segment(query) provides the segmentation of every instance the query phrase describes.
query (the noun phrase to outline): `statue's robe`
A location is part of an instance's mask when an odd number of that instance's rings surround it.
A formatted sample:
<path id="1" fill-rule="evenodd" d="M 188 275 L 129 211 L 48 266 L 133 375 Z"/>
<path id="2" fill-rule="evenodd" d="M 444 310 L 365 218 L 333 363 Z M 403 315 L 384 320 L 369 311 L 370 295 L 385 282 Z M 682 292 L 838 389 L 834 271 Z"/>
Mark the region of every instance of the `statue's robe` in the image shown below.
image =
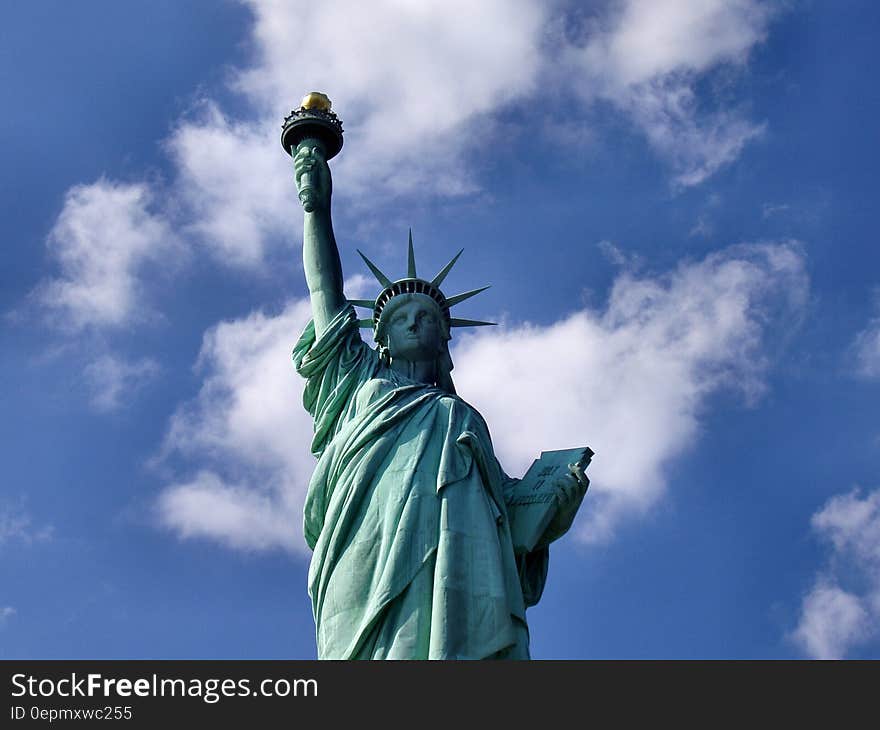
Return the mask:
<path id="1" fill-rule="evenodd" d="M 525 609 L 539 600 L 547 573 L 548 549 L 525 555 L 514 555 L 504 494 L 515 481 L 505 476 L 494 454 L 487 426 L 478 412 L 460 398 L 424 384 L 413 382 L 383 364 L 374 350 L 361 341 L 355 312 L 350 306 L 338 314 L 318 341 L 311 321 L 294 349 L 294 365 L 305 378 L 304 405 L 314 419 L 315 433 L 311 451 L 319 458 L 305 501 L 304 532 L 313 553 L 308 581 L 317 631 L 318 658 L 332 659 L 375 658 L 428 659 L 529 658 Z"/>

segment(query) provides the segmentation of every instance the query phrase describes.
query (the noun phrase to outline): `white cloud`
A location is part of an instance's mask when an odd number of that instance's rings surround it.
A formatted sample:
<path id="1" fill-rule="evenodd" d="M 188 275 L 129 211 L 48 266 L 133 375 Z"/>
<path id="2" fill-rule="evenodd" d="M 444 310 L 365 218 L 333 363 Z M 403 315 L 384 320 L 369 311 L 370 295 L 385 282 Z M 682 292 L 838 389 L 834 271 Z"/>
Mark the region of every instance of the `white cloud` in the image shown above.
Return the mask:
<path id="1" fill-rule="evenodd" d="M 144 358 L 134 361 L 127 361 L 111 354 L 105 354 L 92 362 L 85 369 L 85 377 L 92 390 L 92 404 L 95 409 L 102 412 L 115 411 L 126 403 L 130 402 L 135 394 L 159 373 L 161 367 L 153 358 Z"/>
<path id="2" fill-rule="evenodd" d="M 571 21 L 560 5 L 529 0 L 447 0 L 443 2 L 388 0 L 359 5 L 343 0 L 247 0 L 253 14 L 253 63 L 230 73 L 230 86 L 249 102 L 242 116 L 232 119 L 215 100 L 204 98 L 196 114 L 179 122 L 165 143 L 178 172 L 172 187 L 181 232 L 194 234 L 222 264 L 257 269 L 265 260 L 267 247 L 294 243 L 297 204 L 290 162 L 279 148 L 280 118 L 310 89 L 328 91 L 346 123 L 346 148 L 334 164 L 337 192 L 352 215 L 403 195 L 461 196 L 478 188 L 473 152 L 496 134 L 497 113 L 518 104 L 558 109 L 561 99 L 573 94 L 587 104 L 608 101 L 639 128 L 659 154 L 671 163 L 677 185 L 695 185 L 735 158 L 764 128 L 721 100 L 706 106 L 710 92 L 697 93 L 697 84 L 716 69 L 741 67 L 765 35 L 771 12 L 756 0 L 631 0 L 609 3 L 585 28 L 577 45 L 553 30 Z M 90 324 L 119 325 L 137 310 L 138 268 L 170 236 L 161 215 L 147 212 L 151 191 L 146 184 L 127 186 L 101 182 L 72 189 L 55 238 L 62 242 L 64 276 L 45 286 L 45 301 L 68 314 L 75 329 Z M 595 138 L 582 114 L 569 104 L 565 123 L 553 115 L 541 128 L 576 127 L 575 137 Z"/>
<path id="3" fill-rule="evenodd" d="M 771 12 L 768 5 L 752 0 L 624 0 L 610 4 L 608 12 L 590 22 L 584 43 L 567 47 L 561 55 L 574 80 L 575 90 L 585 101 L 606 100 L 627 114 L 644 133 L 654 148 L 674 166 L 676 183 L 682 186 L 696 185 L 738 156 L 744 145 L 762 133 L 764 125 L 750 121 L 741 113 L 722 104 L 713 111 L 702 111 L 706 100 L 697 97 L 697 83 L 714 70 L 735 68 L 744 64 L 753 48 L 764 39 Z"/>
<path id="4" fill-rule="evenodd" d="M 16 608 L 9 606 L 0 606 L 0 629 L 4 626 L 10 618 L 16 614 Z"/>
<path id="5" fill-rule="evenodd" d="M 162 493 L 159 500 L 159 510 L 161 522 L 174 529 L 181 538 L 212 538 L 236 549 L 251 550 L 263 550 L 281 547 L 292 549 L 304 548 L 304 544 L 299 536 L 302 505 L 296 501 L 288 502 L 287 497 L 293 497 L 305 487 L 287 483 L 282 479 L 274 489 L 258 490 L 250 486 L 230 485 L 214 472 L 198 472 L 192 481 L 173 485 Z"/>
<path id="6" fill-rule="evenodd" d="M 478 189 L 473 151 L 494 135 L 497 113 L 518 103 L 558 108 L 559 100 L 573 93 L 587 104 L 608 101 L 641 129 L 657 152 L 671 163 L 677 185 L 695 185 L 735 158 L 764 128 L 724 102 L 706 105 L 709 92 L 696 93 L 698 82 L 719 68 L 739 68 L 765 36 L 771 12 L 757 0 L 624 0 L 610 3 L 584 27 L 578 44 L 553 31 L 571 21 L 560 5 L 529 0 L 448 0 L 441 2 L 386 0 L 361 5 L 342 0 L 246 0 L 253 13 L 253 64 L 230 73 L 230 86 L 250 103 L 242 117 L 231 119 L 214 100 L 204 99 L 197 114 L 178 123 L 165 145 L 176 167 L 173 213 L 182 233 L 194 234 L 221 263 L 247 268 L 260 267 L 270 245 L 293 244 L 297 205 L 290 162 L 278 147 L 281 117 L 308 89 L 328 90 L 346 123 L 346 148 L 334 165 L 338 193 L 353 213 L 405 194 L 456 196 Z M 144 263 L 172 255 L 175 240 L 164 214 L 155 210 L 155 191 L 148 183 L 124 184 L 104 180 L 72 188 L 50 239 L 62 274 L 40 287 L 39 296 L 72 331 L 89 326 L 119 326 L 144 313 L 142 274 Z M 575 126 L 574 137 L 595 138 L 582 115 L 567 104 L 569 119 L 542 121 L 543 127 Z"/>
<path id="7" fill-rule="evenodd" d="M 198 398 L 178 409 L 172 419 L 165 442 L 165 457 L 182 456 L 186 462 L 201 465 L 195 477 L 174 482 L 166 487 L 158 501 L 161 522 L 182 537 L 203 537 L 215 539 L 232 547 L 256 550 L 279 546 L 289 550 L 305 549 L 301 525 L 303 496 L 316 461 L 310 452 L 313 425 L 301 405 L 303 384 L 292 366 L 291 349 L 311 314 L 308 301 L 294 301 L 276 317 L 257 312 L 239 320 L 219 324 L 205 334 L 197 368 L 205 375 Z"/>
<path id="8" fill-rule="evenodd" d="M 143 318 L 146 313 L 141 276 L 145 264 L 173 256 L 178 248 L 177 240 L 168 223 L 160 214 L 153 212 L 153 195 L 146 184 L 122 184 L 102 178 L 95 183 L 75 186 L 67 192 L 63 208 L 49 236 L 49 250 L 61 269 L 59 277 L 42 282 L 35 292 L 37 299 L 52 312 L 61 328 L 76 332 L 88 327 L 118 327 Z"/>
<path id="9" fill-rule="evenodd" d="M 741 389 L 748 400 L 764 388 L 762 377 L 768 364 L 762 343 L 768 327 L 776 328 L 801 312 L 808 291 L 803 258 L 794 244 L 736 246 L 696 262 L 684 263 L 671 273 L 652 278 L 623 273 L 615 283 L 604 311 L 580 310 L 546 328 L 528 325 L 479 332 L 454 345 L 455 377 L 459 393 L 477 407 L 488 421 L 500 460 L 513 476 L 519 476 L 541 450 L 589 444 L 598 453 L 590 469 L 593 484 L 578 534 L 585 540 L 606 540 L 622 517 L 648 509 L 665 493 L 669 464 L 697 440 L 700 416 L 711 394 L 724 386 Z"/>
<path id="10" fill-rule="evenodd" d="M 171 419 L 160 459 L 168 463 L 174 456 L 181 458 L 196 476 L 175 481 L 165 487 L 158 500 L 158 515 L 162 524 L 184 538 L 209 538 L 236 549 L 257 550 L 280 548 L 295 552 L 307 550 L 302 534 L 302 508 L 309 479 L 316 463 L 310 451 L 314 425 L 302 406 L 303 379 L 295 372 L 291 357 L 294 344 L 311 316 L 309 300 L 292 300 L 277 316 L 256 312 L 237 320 L 221 323 L 206 331 L 196 367 L 205 376 L 197 398 L 179 408 Z M 345 282 L 346 293 L 353 297 L 361 297 L 368 280 L 358 274 Z"/>
<path id="11" fill-rule="evenodd" d="M 610 11 L 601 21 L 600 30 L 591 37 L 582 52 L 610 87 L 625 88 L 677 73 L 698 73 L 708 71 L 722 62 L 742 63 L 755 43 L 763 39 L 770 14 L 768 5 L 752 0 L 622 0 L 610 5 Z"/>
<path id="12" fill-rule="evenodd" d="M 813 586 L 803 600 L 799 624 L 790 636 L 809 656 L 822 659 L 843 658 L 851 650 L 877 637 L 880 632 L 880 488 L 863 496 L 859 490 L 833 497 L 812 517 L 811 524 L 816 533 L 829 542 L 832 549 L 828 564 L 818 573 Z"/>
<path id="13" fill-rule="evenodd" d="M 197 231 L 222 262 L 253 267 L 261 262 L 268 239 L 288 233 L 296 202 L 289 162 L 278 148 L 281 102 L 294 107 L 306 90 L 328 91 L 346 124 L 346 151 L 333 163 L 338 193 L 350 208 L 373 206 L 401 195 L 461 195 L 478 189 L 471 151 L 493 136 L 496 113 L 515 104 L 546 105 L 548 93 L 559 99 L 573 92 L 587 104 L 609 101 L 644 133 L 655 150 L 672 164 L 676 185 L 696 185 L 733 160 L 764 128 L 717 98 L 705 109 L 708 91 L 697 95 L 697 83 L 716 70 L 742 67 L 754 47 L 764 39 L 771 11 L 757 0 L 638 0 L 611 3 L 584 27 L 583 41 L 576 45 L 554 29 L 566 25 L 561 6 L 529 0 L 451 0 L 441 3 L 388 0 L 360 5 L 340 0 L 315 3 L 279 0 L 248 0 L 254 16 L 254 63 L 233 73 L 231 85 L 251 101 L 251 115 L 233 123 L 210 101 L 201 118 L 182 123 L 168 141 L 180 173 L 180 187 Z M 587 122 L 575 113 L 573 123 L 583 129 Z"/>
<path id="14" fill-rule="evenodd" d="M 736 113 L 725 110 L 706 115 L 697 114 L 697 100 L 693 88 L 677 79 L 666 79 L 632 89 L 618 102 L 641 128 L 654 148 L 670 161 L 676 173 L 674 181 L 679 185 L 686 187 L 701 183 L 720 168 L 737 158 L 746 144 L 763 133 L 764 125 L 752 123 Z"/>
<path id="15" fill-rule="evenodd" d="M 822 536 L 830 540 L 835 551 L 840 554 L 850 553 L 860 562 L 880 565 L 880 490 L 876 490 L 862 498 L 857 490 L 844 495 L 834 496 L 812 519 L 812 525 Z"/>
<path id="16" fill-rule="evenodd" d="M 6 505 L 0 505 L 0 546 L 13 541 L 17 541 L 28 545 L 50 539 L 54 529 L 50 526 L 34 527 L 31 516 L 20 506 Z"/>
<path id="17" fill-rule="evenodd" d="M 694 263 L 685 263 L 669 274 L 652 278 L 623 273 L 616 282 L 604 312 L 582 310 L 546 328 L 527 325 L 476 334 L 454 344 L 455 378 L 460 394 L 479 408 L 489 423 L 502 464 L 514 475 L 520 475 L 540 450 L 589 444 L 599 453 L 591 469 L 594 483 L 580 534 L 586 540 L 607 539 L 621 518 L 647 509 L 663 496 L 668 465 L 695 441 L 706 398 L 722 386 L 739 387 L 749 398 L 761 392 L 767 360 L 761 345 L 766 329 L 802 309 L 807 287 L 802 256 L 793 244 L 737 246 Z M 198 365 L 205 375 L 199 397 L 175 414 L 166 441 L 166 456 L 179 453 L 195 466 L 196 476 L 170 484 L 159 501 L 162 521 L 183 536 L 205 536 L 236 547 L 301 549 L 301 508 L 314 461 L 308 451 L 313 426 L 300 406 L 302 383 L 290 364 L 290 349 L 310 314 L 307 301 L 294 301 L 277 317 L 258 313 L 213 327 L 205 337 Z"/>
<path id="18" fill-rule="evenodd" d="M 486 0 L 480 3 L 455 0 L 438 3 L 401 0 L 381 0 L 359 7 L 343 0 L 330 0 L 321 4 L 278 0 L 249 0 L 256 19 L 254 34 L 260 57 L 257 67 L 241 72 L 236 85 L 262 104 L 275 104 L 277 99 L 299 100 L 303 92 L 303 82 L 321 85 L 339 84 L 334 88 L 345 108 L 356 110 L 371 134 L 389 135 L 386 114 L 393 113 L 402 133 L 417 140 L 423 132 L 451 130 L 470 114 L 488 111 L 499 102 L 512 99 L 532 87 L 540 60 L 538 47 L 545 20 L 542 4 L 525 0 Z"/>
<path id="19" fill-rule="evenodd" d="M 257 63 L 238 72 L 232 85 L 247 96 L 252 105 L 252 117 L 234 123 L 209 102 L 201 118 L 181 124 L 169 141 L 195 228 L 222 262 L 252 266 L 260 263 L 268 237 L 291 231 L 298 206 L 290 163 L 280 148 L 281 117 L 311 89 L 327 90 L 345 122 L 346 150 L 333 165 L 338 194 L 360 204 L 381 202 L 402 192 L 453 195 L 473 190 L 472 166 L 460 164 L 464 155 L 489 132 L 489 121 L 482 122 L 479 136 L 464 126 L 533 90 L 542 61 L 539 46 L 545 18 L 541 3 L 487 0 L 477 3 L 455 0 L 440 3 L 384 1 L 358 5 L 342 0 L 318 3 L 251 0 Z"/>
<path id="20" fill-rule="evenodd" d="M 699 216 L 696 222 L 689 232 L 689 237 L 699 236 L 708 238 L 712 236 L 714 229 L 713 225 L 709 222 L 703 216 Z"/>
<path id="21" fill-rule="evenodd" d="M 858 374 L 868 378 L 880 378 L 880 315 L 871 319 L 865 329 L 860 332 L 855 339 L 853 346 Z M 877 296 L 878 304 L 877 308 L 880 312 L 880 295 Z"/>
<path id="22" fill-rule="evenodd" d="M 189 206 L 187 230 L 203 242 L 223 264 L 253 269 L 264 262 L 266 236 L 281 236 L 292 244 L 298 207 L 291 163 L 280 148 L 280 124 L 278 119 L 260 123 L 233 122 L 226 118 L 215 104 L 206 101 L 199 119 L 182 122 L 166 144 L 179 171 L 175 185 L 181 199 Z"/>
<path id="23" fill-rule="evenodd" d="M 820 659 L 836 659 L 843 658 L 849 648 L 865 638 L 869 624 L 868 615 L 858 597 L 820 579 L 804 599 L 802 607 L 802 616 L 798 627 L 793 636 L 809 656 Z"/>

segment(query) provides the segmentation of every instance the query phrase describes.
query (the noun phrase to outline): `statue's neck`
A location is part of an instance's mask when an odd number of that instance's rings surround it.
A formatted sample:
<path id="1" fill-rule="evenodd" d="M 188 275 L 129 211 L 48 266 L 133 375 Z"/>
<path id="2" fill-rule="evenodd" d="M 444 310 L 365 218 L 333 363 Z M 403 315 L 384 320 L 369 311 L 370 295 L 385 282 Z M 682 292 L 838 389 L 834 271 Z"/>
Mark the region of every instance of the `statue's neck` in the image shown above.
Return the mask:
<path id="1" fill-rule="evenodd" d="M 436 362 L 432 360 L 420 361 L 411 361 L 399 358 L 392 358 L 390 365 L 391 369 L 409 379 L 414 381 L 432 385 L 437 382 L 437 369 Z"/>

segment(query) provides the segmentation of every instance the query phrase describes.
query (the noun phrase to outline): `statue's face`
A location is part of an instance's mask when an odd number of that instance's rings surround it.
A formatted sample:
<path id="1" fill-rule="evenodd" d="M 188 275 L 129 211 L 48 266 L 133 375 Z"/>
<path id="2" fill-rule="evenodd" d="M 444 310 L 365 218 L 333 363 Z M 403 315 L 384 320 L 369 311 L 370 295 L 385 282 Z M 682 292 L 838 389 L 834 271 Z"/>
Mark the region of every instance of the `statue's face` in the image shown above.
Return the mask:
<path id="1" fill-rule="evenodd" d="M 443 335 L 439 319 L 440 313 L 438 307 L 426 295 L 400 295 L 403 300 L 392 311 L 385 314 L 389 319 L 387 325 L 387 346 L 392 358 L 407 360 L 413 362 L 435 360 L 441 350 Z"/>

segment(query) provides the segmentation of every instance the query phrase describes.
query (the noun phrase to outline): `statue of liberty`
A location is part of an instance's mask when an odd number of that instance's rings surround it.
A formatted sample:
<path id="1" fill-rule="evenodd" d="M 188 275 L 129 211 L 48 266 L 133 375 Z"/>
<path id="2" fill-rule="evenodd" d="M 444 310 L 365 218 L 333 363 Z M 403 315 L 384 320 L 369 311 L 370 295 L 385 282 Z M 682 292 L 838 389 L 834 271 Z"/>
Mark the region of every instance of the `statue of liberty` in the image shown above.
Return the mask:
<path id="1" fill-rule="evenodd" d="M 331 174 L 326 160 L 338 151 L 312 138 L 284 145 L 294 157 L 296 183 L 304 209 L 303 259 L 313 316 L 293 350 L 294 367 L 306 380 L 303 403 L 315 422 L 311 450 L 318 459 L 304 505 L 304 533 L 313 554 L 308 575 L 320 659 L 439 659 L 530 658 L 526 609 L 540 600 L 547 574 L 550 543 L 568 531 L 589 484 L 581 466 L 575 463 L 554 486 L 557 509 L 539 540 L 528 550 L 516 551 L 511 535 L 511 496 L 519 480 L 507 476 L 495 456 L 488 428 L 480 414 L 456 393 L 451 376 L 453 366 L 448 345 L 452 327 L 485 324 L 451 317 L 449 308 L 483 290 L 447 297 L 440 289 L 458 256 L 430 280 L 418 276 L 410 232 L 407 277 L 393 281 L 361 254 L 382 288 L 375 300 L 348 300 L 343 291 L 343 276 L 331 218 Z M 329 99 L 315 93 L 304 99 L 303 110 L 329 111 Z M 364 342 L 358 332 L 363 325 L 372 329 L 375 349 Z M 372 317 L 360 320 L 353 306 L 371 308 Z"/>

